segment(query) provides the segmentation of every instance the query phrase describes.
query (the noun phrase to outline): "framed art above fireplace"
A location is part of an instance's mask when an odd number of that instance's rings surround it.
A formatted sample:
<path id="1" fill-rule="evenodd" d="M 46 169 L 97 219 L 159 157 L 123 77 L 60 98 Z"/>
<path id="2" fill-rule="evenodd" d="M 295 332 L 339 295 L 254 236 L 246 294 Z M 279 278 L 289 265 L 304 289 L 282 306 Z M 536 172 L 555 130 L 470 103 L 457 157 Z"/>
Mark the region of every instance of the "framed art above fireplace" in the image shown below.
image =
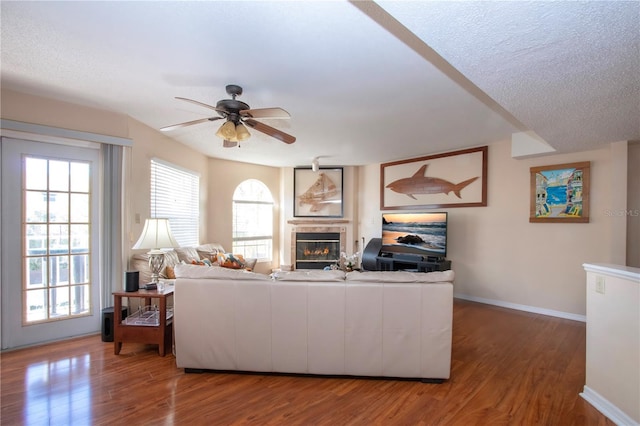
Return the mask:
<path id="1" fill-rule="evenodd" d="M 317 172 L 313 171 L 310 167 L 296 167 L 294 171 L 293 187 L 294 191 L 294 217 L 343 217 L 343 167 L 320 167 Z"/>

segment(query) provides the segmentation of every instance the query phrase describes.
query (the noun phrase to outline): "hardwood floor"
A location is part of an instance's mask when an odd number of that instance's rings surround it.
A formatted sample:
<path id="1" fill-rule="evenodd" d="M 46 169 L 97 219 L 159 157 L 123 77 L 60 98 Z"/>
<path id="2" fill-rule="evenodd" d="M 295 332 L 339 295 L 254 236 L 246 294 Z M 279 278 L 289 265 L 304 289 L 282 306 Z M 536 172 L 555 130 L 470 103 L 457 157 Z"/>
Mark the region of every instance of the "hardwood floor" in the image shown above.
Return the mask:
<path id="1" fill-rule="evenodd" d="M 585 327 L 583 323 L 456 300 L 454 304 L 454 337 L 451 379 L 441 384 L 426 384 L 416 381 L 239 374 L 186 374 L 175 366 L 175 358 L 170 354 L 163 358 L 157 355 L 157 347 L 125 343 L 119 356 L 113 354 L 113 343 L 103 343 L 98 335 L 36 347 L 1 353 L 1 425 L 101 425 L 114 424 L 217 425 L 221 424 L 408 425 L 614 425 L 579 396 L 585 382 Z"/>

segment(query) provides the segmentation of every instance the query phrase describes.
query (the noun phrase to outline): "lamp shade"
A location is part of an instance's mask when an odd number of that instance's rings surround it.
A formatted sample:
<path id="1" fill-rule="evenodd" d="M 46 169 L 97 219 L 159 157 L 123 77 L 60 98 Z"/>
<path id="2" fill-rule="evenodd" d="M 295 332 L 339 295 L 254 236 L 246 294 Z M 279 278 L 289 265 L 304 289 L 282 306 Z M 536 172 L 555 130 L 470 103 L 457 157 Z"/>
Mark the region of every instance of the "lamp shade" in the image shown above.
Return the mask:
<path id="1" fill-rule="evenodd" d="M 223 139 L 232 140 L 236 139 L 236 131 L 235 124 L 231 121 L 226 121 L 218 130 L 216 133 L 217 136 Z"/>
<path id="2" fill-rule="evenodd" d="M 157 250 L 161 248 L 179 247 L 179 245 L 172 235 L 170 227 L 169 220 L 165 218 L 152 218 L 150 219 L 146 219 L 143 230 L 138 240 L 132 248 L 135 249 L 144 249 Z"/>
<path id="3" fill-rule="evenodd" d="M 235 128 L 237 140 L 239 141 L 243 141 L 247 139 L 251 136 L 246 127 L 241 123 L 239 123 Z"/>

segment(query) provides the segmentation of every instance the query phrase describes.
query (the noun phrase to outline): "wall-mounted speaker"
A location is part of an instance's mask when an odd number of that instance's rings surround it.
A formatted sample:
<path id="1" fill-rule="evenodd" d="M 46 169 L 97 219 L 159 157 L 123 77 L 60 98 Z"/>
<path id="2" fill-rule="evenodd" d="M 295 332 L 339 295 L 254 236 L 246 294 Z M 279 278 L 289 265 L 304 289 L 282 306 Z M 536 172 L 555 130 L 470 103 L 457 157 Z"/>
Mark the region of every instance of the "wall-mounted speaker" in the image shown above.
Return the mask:
<path id="1" fill-rule="evenodd" d="M 139 271 L 126 271 L 125 284 L 125 291 L 128 292 L 135 292 L 139 290 Z"/>

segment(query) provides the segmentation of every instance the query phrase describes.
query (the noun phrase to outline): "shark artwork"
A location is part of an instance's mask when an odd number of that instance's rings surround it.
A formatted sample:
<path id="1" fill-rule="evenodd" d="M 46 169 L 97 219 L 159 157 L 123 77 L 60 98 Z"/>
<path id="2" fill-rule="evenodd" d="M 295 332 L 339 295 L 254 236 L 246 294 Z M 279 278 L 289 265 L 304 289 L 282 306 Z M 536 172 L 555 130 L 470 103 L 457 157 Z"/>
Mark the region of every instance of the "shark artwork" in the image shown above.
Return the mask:
<path id="1" fill-rule="evenodd" d="M 440 178 L 424 176 L 428 165 L 429 164 L 425 164 L 412 176 L 408 178 L 402 178 L 388 184 L 386 187 L 395 192 L 406 195 L 412 199 L 417 200 L 414 194 L 437 194 L 441 193 L 448 194 L 452 192 L 459 198 L 461 198 L 460 191 L 479 178 L 477 176 L 456 184 Z"/>

